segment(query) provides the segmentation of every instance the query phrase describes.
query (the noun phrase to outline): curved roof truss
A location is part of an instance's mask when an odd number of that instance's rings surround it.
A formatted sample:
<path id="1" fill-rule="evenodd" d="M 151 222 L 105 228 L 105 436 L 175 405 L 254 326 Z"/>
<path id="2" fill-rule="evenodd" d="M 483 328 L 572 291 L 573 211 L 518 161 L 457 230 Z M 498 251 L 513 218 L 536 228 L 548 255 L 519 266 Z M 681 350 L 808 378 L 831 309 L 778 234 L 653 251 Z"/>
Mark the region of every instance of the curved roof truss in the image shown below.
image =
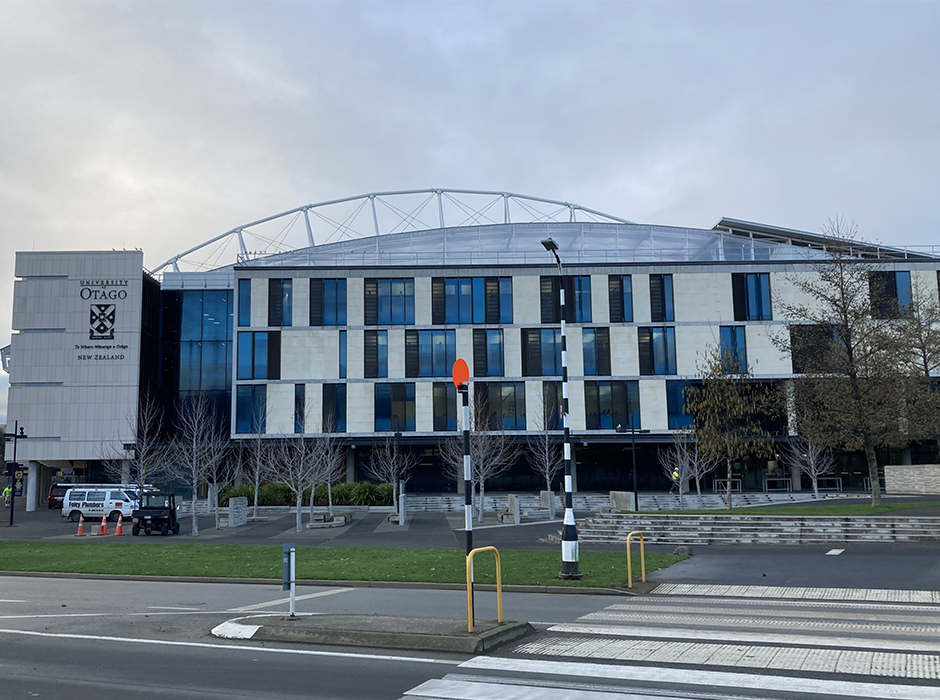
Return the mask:
<path id="1" fill-rule="evenodd" d="M 175 271 L 206 271 L 265 256 L 326 244 L 388 234 L 444 228 L 516 223 L 591 222 L 630 224 L 628 220 L 568 202 L 506 192 L 436 188 L 432 189 L 377 192 L 305 205 L 233 228 L 170 258 L 152 270 L 155 275 L 169 268 Z"/>

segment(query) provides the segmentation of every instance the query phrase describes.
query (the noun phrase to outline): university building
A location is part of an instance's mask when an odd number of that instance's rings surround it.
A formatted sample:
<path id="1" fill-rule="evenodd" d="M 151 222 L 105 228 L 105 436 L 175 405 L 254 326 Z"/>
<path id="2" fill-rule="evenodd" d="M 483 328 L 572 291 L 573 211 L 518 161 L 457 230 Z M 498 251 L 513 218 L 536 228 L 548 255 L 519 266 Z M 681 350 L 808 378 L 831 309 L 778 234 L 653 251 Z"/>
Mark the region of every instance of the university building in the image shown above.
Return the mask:
<path id="1" fill-rule="evenodd" d="M 813 274 L 811 261 L 824 255 L 824 236 L 727 218 L 703 229 L 642 225 L 570 204 L 501 193 L 470 193 L 500 200 L 503 216 L 464 216 L 459 225 L 446 226 L 444 197 L 461 194 L 431 189 L 425 193 L 389 193 L 342 200 L 371 206 L 374 231 L 315 245 L 311 222 L 336 202 L 306 206 L 264 221 L 303 220 L 309 245 L 281 245 L 280 252 L 251 253 L 244 242 L 252 224 L 215 238 L 193 251 L 233 239 L 241 248 L 234 262 L 184 269 L 190 250 L 148 273 L 140 251 L 22 252 L 16 254 L 12 344 L 2 351 L 11 382 L 7 424 L 24 426 L 29 437 L 19 443 L 18 460 L 28 470 L 27 507 L 40 508 L 51 481 L 100 479 L 100 460 L 133 448 L 133 416 L 141 392 L 157 396 L 171 416 L 182 395 L 205 391 L 229 423 L 232 439 L 329 431 L 341 434 L 347 447 L 347 479 L 356 480 L 371 447 L 393 435 L 423 456 L 408 489 L 420 492 L 453 492 L 458 484 L 443 473 L 436 445 L 458 431 L 458 398 L 450 376 L 455 359 L 465 358 L 471 370 L 472 394 L 485 405 L 488 423 L 524 441 L 528 432 L 559 428 L 561 361 L 560 284 L 565 286 L 571 428 L 576 490 L 631 490 L 631 445 L 636 442 L 640 491 L 665 487 L 656 455 L 691 418 L 683 410 L 683 388 L 696 380 L 704 353 L 716 346 L 731 352 L 763 382 L 785 382 L 801 369 L 773 341 L 787 330 L 780 306 L 800 301 L 794 278 Z M 879 258 L 899 305 L 910 297 L 912 283 L 937 293 L 940 257 L 860 243 L 859 255 Z M 375 200 L 420 194 L 439 207 L 432 227 L 410 213 L 400 230 L 380 227 Z M 762 490 L 765 478 L 784 476 L 775 459 L 736 465 L 745 490 Z M 486 490 L 537 490 L 540 480 L 523 460 Z M 864 460 L 847 455 L 839 472 L 847 488 L 863 488 Z M 562 277 L 540 241 L 554 239 L 563 264 Z M 538 205 L 556 208 L 553 218 L 534 210 Z M 884 461 L 910 458 L 886 453 Z"/>

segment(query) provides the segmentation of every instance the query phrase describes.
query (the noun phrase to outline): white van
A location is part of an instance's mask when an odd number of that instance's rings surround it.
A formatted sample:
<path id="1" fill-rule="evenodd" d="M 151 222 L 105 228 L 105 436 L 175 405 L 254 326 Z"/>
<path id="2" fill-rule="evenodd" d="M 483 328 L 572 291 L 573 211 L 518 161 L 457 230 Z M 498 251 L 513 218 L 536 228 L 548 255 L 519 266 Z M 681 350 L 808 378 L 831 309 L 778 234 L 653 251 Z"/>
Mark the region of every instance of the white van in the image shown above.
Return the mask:
<path id="1" fill-rule="evenodd" d="M 69 489 L 63 497 L 63 503 L 61 515 L 74 522 L 79 520 L 80 515 L 87 519 L 97 519 L 107 515 L 108 519 L 117 522 L 119 514 L 126 518 L 131 518 L 135 506 L 136 494 L 117 487 L 106 488 L 96 487 L 89 488 L 84 486 Z"/>

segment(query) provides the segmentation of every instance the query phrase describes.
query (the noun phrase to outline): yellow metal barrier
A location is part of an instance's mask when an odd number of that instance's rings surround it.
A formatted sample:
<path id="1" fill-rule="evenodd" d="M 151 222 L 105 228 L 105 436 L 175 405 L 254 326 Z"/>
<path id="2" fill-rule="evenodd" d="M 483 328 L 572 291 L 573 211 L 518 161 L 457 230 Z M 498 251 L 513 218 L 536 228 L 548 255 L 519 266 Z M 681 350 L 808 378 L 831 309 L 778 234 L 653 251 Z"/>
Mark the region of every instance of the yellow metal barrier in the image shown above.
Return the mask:
<path id="1" fill-rule="evenodd" d="M 641 564 L 642 582 L 646 583 L 645 570 L 645 556 L 643 535 L 641 531 L 633 531 L 628 534 L 626 542 L 627 554 L 628 580 L 628 588 L 632 589 L 633 585 L 631 550 L 631 539 L 634 535 L 638 535 L 640 543 Z"/>
<path id="2" fill-rule="evenodd" d="M 496 547 L 490 546 L 472 549 L 467 555 L 466 562 L 467 584 L 468 620 L 468 632 L 472 633 L 474 629 L 473 623 L 474 619 L 472 583 L 472 564 L 473 558 L 476 554 L 482 552 L 491 551 L 495 554 L 496 570 L 497 604 L 498 608 L 498 621 L 503 622 L 503 616 L 501 578 L 501 562 L 500 555 Z"/>

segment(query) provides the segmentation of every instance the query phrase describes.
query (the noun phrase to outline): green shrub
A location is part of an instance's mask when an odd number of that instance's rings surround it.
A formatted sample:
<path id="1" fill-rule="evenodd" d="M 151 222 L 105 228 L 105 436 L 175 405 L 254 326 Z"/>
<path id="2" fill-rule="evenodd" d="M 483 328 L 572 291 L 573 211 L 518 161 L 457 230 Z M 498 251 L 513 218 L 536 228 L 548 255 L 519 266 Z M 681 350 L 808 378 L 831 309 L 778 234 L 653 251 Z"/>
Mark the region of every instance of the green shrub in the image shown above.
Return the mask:
<path id="1" fill-rule="evenodd" d="M 248 505 L 253 505 L 254 497 L 254 489 L 253 484 L 249 483 L 236 486 L 232 485 L 228 485 L 221 490 L 219 498 L 219 503 L 220 507 L 227 507 L 229 504 L 229 499 L 235 497 L 248 497 Z"/>
<path id="2" fill-rule="evenodd" d="M 378 485 L 370 482 L 357 482 L 354 486 L 354 490 L 351 499 L 351 505 L 360 506 L 373 506 L 378 504 L 381 498 L 380 490 Z"/>
<path id="3" fill-rule="evenodd" d="M 279 483 L 269 483 L 261 486 L 259 490 L 259 505 L 274 506 L 295 505 L 295 497 L 290 488 L 287 484 Z"/>

